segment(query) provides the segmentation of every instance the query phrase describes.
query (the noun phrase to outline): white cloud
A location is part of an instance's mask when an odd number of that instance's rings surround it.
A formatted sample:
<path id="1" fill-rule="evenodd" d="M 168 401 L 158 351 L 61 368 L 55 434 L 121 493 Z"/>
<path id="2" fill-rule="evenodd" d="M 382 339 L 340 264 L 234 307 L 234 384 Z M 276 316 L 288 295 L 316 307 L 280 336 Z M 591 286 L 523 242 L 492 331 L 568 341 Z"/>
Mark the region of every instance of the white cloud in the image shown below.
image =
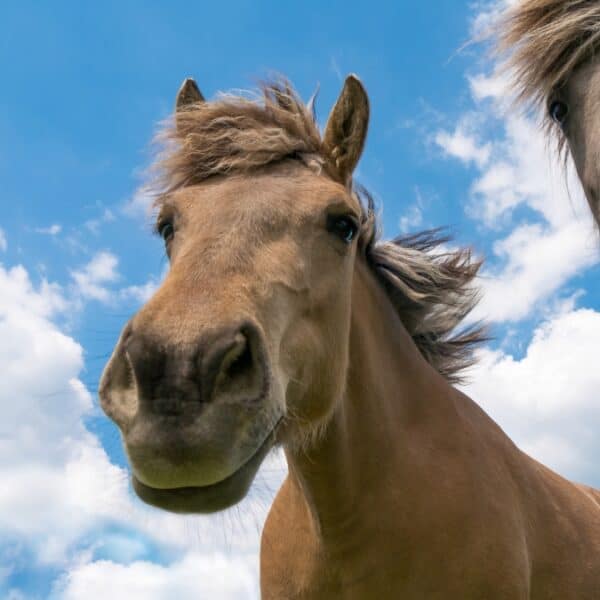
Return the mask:
<path id="1" fill-rule="evenodd" d="M 406 233 L 412 229 L 418 227 L 422 224 L 423 220 L 423 216 L 421 208 L 418 204 L 414 204 L 410 206 L 400 218 L 399 223 L 399 228 L 402 233 Z"/>
<path id="2" fill-rule="evenodd" d="M 94 234 L 98 234 L 101 226 L 106 223 L 113 222 L 116 218 L 114 214 L 110 209 L 106 208 L 103 212 L 99 218 L 87 220 L 84 224 L 84 228 L 85 227 Z"/>
<path id="3" fill-rule="evenodd" d="M 477 221 L 482 231 L 492 242 L 493 254 L 487 258 L 480 282 L 484 292 L 483 300 L 472 316 L 498 322 L 517 321 L 526 317 L 573 277 L 598 262 L 599 258 L 596 236 L 589 210 L 572 165 L 565 172 L 555 150 L 545 137 L 539 125 L 532 119 L 507 109 L 507 82 L 506 77 L 478 75 L 469 78 L 474 108 L 463 116 L 454 134 L 439 130 L 435 139 L 446 155 L 456 157 L 467 166 L 474 165 L 477 173 L 473 180 L 466 209 L 469 216 Z"/>
<path id="4" fill-rule="evenodd" d="M 152 296 L 158 288 L 161 283 L 152 278 L 144 284 L 128 286 L 120 290 L 120 297 L 124 300 L 133 300 L 140 304 L 146 303 Z"/>
<path id="5" fill-rule="evenodd" d="M 412 231 L 425 228 L 425 213 L 431 204 L 437 202 L 439 198 L 436 193 L 429 189 L 423 189 L 419 186 L 415 184 L 414 189 L 415 199 L 412 204 L 408 205 L 400 217 L 398 223 L 398 228 L 402 234 L 406 234 Z"/>
<path id="6" fill-rule="evenodd" d="M 474 136 L 470 134 L 464 124 L 458 125 L 452 134 L 446 131 L 440 131 L 436 134 L 435 139 L 436 144 L 449 156 L 456 158 L 466 163 L 472 162 L 481 167 L 485 166 L 489 160 L 491 152 L 491 148 L 489 143 L 480 145 Z"/>
<path id="7" fill-rule="evenodd" d="M 62 226 L 59 224 L 53 224 L 47 227 L 37 228 L 36 227 L 34 231 L 37 233 L 47 235 L 54 236 L 58 234 L 62 231 Z"/>
<path id="8" fill-rule="evenodd" d="M 467 78 L 473 99 L 479 102 L 490 98 L 503 107 L 509 107 L 512 96 L 510 82 L 506 74 L 495 72 L 491 77 L 482 73 Z"/>
<path id="9" fill-rule="evenodd" d="M 474 9 L 474 16 L 471 22 L 471 35 L 475 40 L 486 39 L 490 32 L 490 28 L 494 26 L 502 12 L 509 6 L 516 4 L 519 0 L 478 0 L 471 5 Z"/>
<path id="10" fill-rule="evenodd" d="M 80 485 L 86 494 L 99 492 L 98 502 L 109 486 L 106 477 L 122 476 L 116 467 L 112 467 L 95 440 L 84 427 L 82 419 L 92 408 L 91 396 L 79 378 L 83 363 L 83 351 L 79 344 L 58 330 L 50 319 L 69 306 L 58 286 L 43 282 L 35 288 L 23 266 L 7 270 L 0 266 L 0 335 L 4 343 L 0 346 L 0 360 L 4 373 L 0 381 L 3 415 L 0 425 L 0 479 L 11 484 L 0 487 L 0 539 L 15 536 L 34 545 L 34 538 L 43 534 L 45 542 L 36 547 L 38 560 L 51 562 L 57 559 L 82 528 L 89 510 L 72 510 L 86 503 L 81 497 L 70 493 L 71 487 Z M 94 476 L 83 482 L 78 476 L 81 461 L 94 465 Z"/>
<path id="11" fill-rule="evenodd" d="M 0 228 L 0 251 L 6 251 L 8 246 L 6 236 L 2 228 Z"/>
<path id="12" fill-rule="evenodd" d="M 596 245 L 587 226 L 583 227 L 577 222 L 571 222 L 562 227 L 554 229 L 538 224 L 524 224 L 517 227 L 506 237 L 497 241 L 494 245 L 494 253 L 503 265 L 499 268 L 485 267 L 480 278 L 479 283 L 483 291 L 483 299 L 471 314 L 472 319 L 490 319 L 498 322 L 517 321 L 528 316 L 535 307 L 547 299 L 574 275 L 598 261 Z"/>
<path id="13" fill-rule="evenodd" d="M 115 255 L 107 251 L 102 251 L 95 254 L 90 261 L 79 269 L 71 271 L 71 275 L 76 296 L 82 300 L 95 300 L 107 304 L 132 301 L 139 305 L 147 302 L 157 289 L 167 272 L 169 267 L 163 271 L 159 279 L 152 276 L 144 283 L 117 288 L 113 285 L 120 280 L 121 276 L 118 270 L 119 260 Z"/>
<path id="14" fill-rule="evenodd" d="M 110 302 L 112 295 L 107 285 L 116 281 L 119 277 L 118 270 L 118 258 L 113 254 L 106 251 L 102 251 L 97 253 L 85 266 L 78 270 L 72 271 L 71 275 L 78 292 L 83 298 L 97 300 L 103 302 Z"/>
<path id="15" fill-rule="evenodd" d="M 337 61 L 335 56 L 331 56 L 330 59 L 330 70 L 334 73 L 337 78 L 338 81 L 341 82 L 344 80 L 344 75 L 343 75 L 340 67 L 338 61 Z"/>
<path id="16" fill-rule="evenodd" d="M 8 315 L 14 315 L 18 318 L 24 320 L 29 317 L 47 319 L 66 309 L 68 304 L 64 297 L 60 286 L 43 280 L 36 290 L 33 285 L 27 272 L 21 265 L 8 269 L 0 265 L 0 288 L 2 292 L 0 296 L 0 312 L 8 321 Z"/>
<path id="17" fill-rule="evenodd" d="M 597 347 L 600 336 L 600 313 L 586 308 L 555 315 L 536 330 L 524 356 L 520 360 L 501 351 L 482 350 L 478 366 L 473 369 L 472 381 L 464 390 L 484 408 L 522 449 L 568 478 L 600 486 L 600 478 L 596 457 L 600 455 L 600 403 L 597 398 L 600 387 L 600 371 L 597 364 Z"/>
<path id="18" fill-rule="evenodd" d="M 136 218 L 142 217 L 147 218 L 151 215 L 155 198 L 155 196 L 147 189 L 141 186 L 134 194 L 131 199 L 126 202 L 122 209 L 125 214 L 131 217 Z"/>
<path id="19" fill-rule="evenodd" d="M 203 598 L 218 598 L 224 600 L 244 600 L 258 597 L 256 571 L 258 567 L 257 561 L 249 557 L 228 557 L 220 553 L 210 554 L 190 553 L 181 560 L 167 567 L 152 563 L 139 561 L 128 565 L 123 565 L 108 561 L 97 561 L 77 566 L 57 583 L 52 596 L 53 600 L 103 600 L 107 598 L 114 600 L 161 600 Z"/>

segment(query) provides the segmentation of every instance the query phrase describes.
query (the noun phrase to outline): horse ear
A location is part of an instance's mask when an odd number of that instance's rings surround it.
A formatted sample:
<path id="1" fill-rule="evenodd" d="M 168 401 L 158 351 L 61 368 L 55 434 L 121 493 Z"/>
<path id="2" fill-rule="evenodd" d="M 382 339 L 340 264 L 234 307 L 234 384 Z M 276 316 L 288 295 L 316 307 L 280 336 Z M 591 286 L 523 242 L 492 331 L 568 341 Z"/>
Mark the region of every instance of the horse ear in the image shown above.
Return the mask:
<path id="1" fill-rule="evenodd" d="M 182 84 L 177 94 L 175 111 L 176 113 L 176 122 L 177 120 L 177 114 L 194 104 L 201 103 L 205 101 L 205 100 L 194 79 L 190 78 L 186 78 Z"/>
<path id="2" fill-rule="evenodd" d="M 341 93 L 328 119 L 323 139 L 324 152 L 332 175 L 346 185 L 349 184 L 353 172 L 361 156 L 367 134 L 369 115 L 369 102 L 365 89 L 359 79 L 354 75 L 349 75 L 346 79 Z"/>

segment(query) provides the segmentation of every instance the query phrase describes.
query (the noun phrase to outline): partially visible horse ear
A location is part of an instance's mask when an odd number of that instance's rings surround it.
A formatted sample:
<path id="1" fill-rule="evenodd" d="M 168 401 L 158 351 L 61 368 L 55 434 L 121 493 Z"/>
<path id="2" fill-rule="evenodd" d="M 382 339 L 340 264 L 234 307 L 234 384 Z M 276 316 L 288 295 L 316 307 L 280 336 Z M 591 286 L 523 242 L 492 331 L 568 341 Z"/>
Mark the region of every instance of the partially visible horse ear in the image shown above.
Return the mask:
<path id="1" fill-rule="evenodd" d="M 355 75 L 351 74 L 346 79 L 341 93 L 328 119 L 323 138 L 323 146 L 326 158 L 331 175 L 338 179 L 345 185 L 349 184 L 354 170 L 362 153 L 367 133 L 369 117 L 369 102 L 365 89 L 360 81 Z"/>
<path id="2" fill-rule="evenodd" d="M 200 91 L 194 79 L 190 78 L 186 78 L 182 84 L 177 94 L 175 110 L 176 114 L 176 122 L 177 120 L 177 114 L 194 104 L 201 103 L 206 100 Z"/>
<path id="3" fill-rule="evenodd" d="M 182 84 L 177 94 L 176 101 L 176 112 L 191 104 L 204 102 L 205 98 L 200 91 L 197 84 L 193 78 L 186 78 Z"/>

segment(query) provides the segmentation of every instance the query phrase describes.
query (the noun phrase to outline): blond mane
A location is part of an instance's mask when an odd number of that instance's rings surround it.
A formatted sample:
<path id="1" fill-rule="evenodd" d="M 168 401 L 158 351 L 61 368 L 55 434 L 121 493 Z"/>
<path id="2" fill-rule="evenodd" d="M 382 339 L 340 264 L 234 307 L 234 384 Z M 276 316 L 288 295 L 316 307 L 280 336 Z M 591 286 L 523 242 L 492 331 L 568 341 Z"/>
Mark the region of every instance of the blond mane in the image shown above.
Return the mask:
<path id="1" fill-rule="evenodd" d="M 312 108 L 304 104 L 288 82 L 278 81 L 262 85 L 262 96 L 221 95 L 216 101 L 196 103 L 177 112 L 176 119 L 165 124 L 158 137 L 162 148 L 153 169 L 155 177 L 151 184 L 159 206 L 167 195 L 180 188 L 198 184 L 211 177 L 231 174 L 244 175 L 271 164 L 290 159 L 327 169 L 322 139 Z M 352 192 L 360 198 L 363 209 L 362 226 L 359 243 L 366 260 L 385 289 L 421 353 L 442 374 L 453 382 L 460 381 L 463 370 L 473 363 L 473 349 L 486 339 L 483 328 L 476 326 L 456 331 L 476 303 L 478 296 L 472 285 L 481 263 L 473 259 L 469 249 L 441 250 L 447 240 L 435 230 L 384 242 L 377 240 L 378 225 L 371 198 L 365 190 L 353 183 Z"/>

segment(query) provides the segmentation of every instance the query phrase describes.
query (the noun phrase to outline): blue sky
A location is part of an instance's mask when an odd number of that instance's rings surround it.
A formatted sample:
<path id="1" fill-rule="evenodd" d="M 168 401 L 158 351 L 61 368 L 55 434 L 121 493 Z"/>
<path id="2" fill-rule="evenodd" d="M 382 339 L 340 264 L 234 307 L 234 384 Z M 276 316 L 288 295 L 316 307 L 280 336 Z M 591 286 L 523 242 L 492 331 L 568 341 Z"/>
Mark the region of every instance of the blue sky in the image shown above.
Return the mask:
<path id="1" fill-rule="evenodd" d="M 270 458 L 252 495 L 239 507 L 211 518 L 179 518 L 143 507 L 129 492 L 118 432 L 99 411 L 95 394 L 100 372 L 126 319 L 157 285 L 166 266 L 162 245 L 153 235 L 137 189 L 151 157 L 149 143 L 159 121 L 169 116 L 177 89 L 185 76 L 194 76 L 206 97 L 235 88 L 246 88 L 273 72 L 286 74 L 307 100 L 319 85 L 318 116 L 323 123 L 347 73 L 356 72 L 367 86 L 372 115 L 367 146 L 356 177 L 373 192 L 382 212 L 385 236 L 448 224 L 459 243 L 471 245 L 487 259 L 481 283 L 484 297 L 476 316 L 490 321 L 495 338 L 483 352 L 466 390 L 489 411 L 523 448 L 567 476 L 600 486 L 600 471 L 594 461 L 600 446 L 594 434 L 600 424 L 594 344 L 600 333 L 599 249 L 596 235 L 573 173 L 563 174 L 531 115 L 520 114 L 508 106 L 506 83 L 480 45 L 458 50 L 505 1 L 479 3 L 451 1 L 378 3 L 377 10 L 352 2 L 233 2 L 222 3 L 143 2 L 64 3 L 4 2 L 0 24 L 0 203 L 0 351 L 5 371 L 0 387 L 0 400 L 9 412 L 0 426 L 0 469 L 5 484 L 0 492 L 0 596 L 10 598 L 139 598 L 256 598 L 258 531 L 285 467 L 280 456 Z"/>

